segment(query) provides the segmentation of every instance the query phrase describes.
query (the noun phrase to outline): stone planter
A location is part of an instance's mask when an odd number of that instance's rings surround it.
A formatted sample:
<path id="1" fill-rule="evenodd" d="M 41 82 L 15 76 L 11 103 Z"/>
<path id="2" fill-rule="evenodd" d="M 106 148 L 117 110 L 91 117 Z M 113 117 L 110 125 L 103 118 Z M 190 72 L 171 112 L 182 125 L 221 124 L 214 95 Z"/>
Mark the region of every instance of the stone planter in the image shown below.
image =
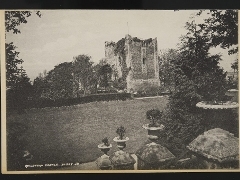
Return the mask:
<path id="1" fill-rule="evenodd" d="M 205 127 L 205 131 L 215 128 L 220 128 L 228 131 L 238 136 L 239 132 L 238 127 L 239 122 L 238 117 L 238 109 L 239 105 L 237 102 L 229 101 L 212 102 L 210 101 L 202 101 L 196 104 L 196 105 L 202 112 L 204 117 L 202 123 Z"/>
<path id="2" fill-rule="evenodd" d="M 108 155 L 107 154 L 110 149 L 112 146 L 110 143 L 109 146 L 107 146 L 103 143 L 101 144 L 100 145 L 99 143 L 98 148 L 105 154 L 103 155 L 96 160 L 96 163 L 99 169 L 102 170 L 108 170 L 112 169 L 112 164 L 110 160 Z"/>
<path id="3" fill-rule="evenodd" d="M 196 106 L 203 109 L 234 109 L 239 107 L 238 103 L 237 102 L 227 101 L 214 102 L 210 101 L 209 102 L 207 101 L 202 101 L 198 103 L 197 102 Z"/>
<path id="4" fill-rule="evenodd" d="M 142 127 L 148 131 L 148 138 L 153 141 L 158 139 L 159 132 L 164 129 L 164 125 L 161 125 L 157 127 L 149 127 L 149 124 L 144 124 Z"/>
<path id="5" fill-rule="evenodd" d="M 116 137 L 113 139 L 116 143 L 117 141 L 117 146 L 119 149 L 119 151 L 114 152 L 110 157 L 110 159 L 113 165 L 113 169 L 116 170 L 134 170 L 134 165 L 136 162 L 134 158 L 128 153 L 122 150 L 126 147 L 126 141 L 130 140 L 128 139 L 130 138 L 126 137 L 123 139 L 118 138 L 120 137 Z"/>
<path id="6" fill-rule="evenodd" d="M 121 150 L 122 150 L 126 147 L 126 143 L 129 139 L 130 138 L 126 137 L 123 139 L 118 138 L 120 137 L 116 137 L 112 140 L 116 142 L 117 142 L 117 147 Z"/>
<path id="7" fill-rule="evenodd" d="M 109 146 L 106 146 L 106 145 L 102 143 L 103 144 L 99 144 L 98 147 L 103 153 L 107 155 L 107 153 L 110 149 L 112 147 L 111 143 Z"/>

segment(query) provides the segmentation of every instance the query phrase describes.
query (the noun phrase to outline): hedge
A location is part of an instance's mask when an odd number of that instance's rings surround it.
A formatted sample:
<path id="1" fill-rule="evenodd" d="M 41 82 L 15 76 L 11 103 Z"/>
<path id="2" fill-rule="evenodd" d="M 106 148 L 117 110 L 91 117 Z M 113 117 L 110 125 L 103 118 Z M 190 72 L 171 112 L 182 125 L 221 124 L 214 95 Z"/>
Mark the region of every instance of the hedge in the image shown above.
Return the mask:
<path id="1" fill-rule="evenodd" d="M 28 100 L 25 108 L 36 108 L 53 107 L 69 106 L 71 105 L 82 104 L 91 102 L 102 101 L 107 101 L 122 100 L 131 99 L 131 94 L 129 93 L 109 93 L 107 94 L 95 94 L 77 98 L 65 99 L 49 100 L 51 99 L 42 99 Z"/>

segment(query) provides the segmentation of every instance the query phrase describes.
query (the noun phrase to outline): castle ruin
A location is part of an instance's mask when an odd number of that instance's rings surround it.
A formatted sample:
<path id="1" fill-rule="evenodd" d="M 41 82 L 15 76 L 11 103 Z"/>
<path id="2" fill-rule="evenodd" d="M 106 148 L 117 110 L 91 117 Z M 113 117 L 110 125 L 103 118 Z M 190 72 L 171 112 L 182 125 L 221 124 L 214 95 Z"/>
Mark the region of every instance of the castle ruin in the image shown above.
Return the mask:
<path id="1" fill-rule="evenodd" d="M 126 35 L 123 39 L 118 41 L 117 43 L 113 42 L 105 42 L 105 54 L 106 62 L 111 65 L 115 74 L 112 78 L 114 79 L 119 78 L 123 78 L 126 82 L 127 86 L 126 88 L 128 92 L 136 92 L 146 87 L 153 87 L 158 88 L 160 85 L 159 73 L 158 56 L 157 38 L 153 39 L 152 38 L 145 40 L 141 40 L 135 37 L 131 37 L 130 35 Z"/>

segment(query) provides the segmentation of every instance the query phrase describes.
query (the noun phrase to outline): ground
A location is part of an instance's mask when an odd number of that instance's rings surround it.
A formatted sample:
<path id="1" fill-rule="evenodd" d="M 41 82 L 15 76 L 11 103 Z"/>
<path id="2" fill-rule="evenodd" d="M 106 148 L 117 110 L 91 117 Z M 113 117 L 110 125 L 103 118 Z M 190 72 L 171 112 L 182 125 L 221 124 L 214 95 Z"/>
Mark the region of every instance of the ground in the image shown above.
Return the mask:
<path id="1" fill-rule="evenodd" d="M 18 115 L 14 113 L 7 118 L 7 132 L 17 131 L 21 128 L 16 129 L 16 126 L 19 127 L 23 126 L 21 133 L 17 133 L 10 138 L 8 138 L 8 154 L 10 155 L 14 148 L 18 147 L 19 151 L 23 150 L 27 150 L 33 155 L 33 159 L 28 164 L 52 164 L 73 163 L 83 163 L 96 160 L 103 153 L 96 147 L 104 137 L 109 137 L 109 141 L 113 146 L 109 153 L 110 154 L 117 150 L 116 144 L 112 139 L 117 135 L 115 131 L 122 124 L 126 129 L 126 135 L 130 139 L 127 143 L 126 151 L 130 153 L 135 153 L 138 148 L 145 142 L 147 141 L 147 132 L 142 127 L 143 124 L 148 122 L 145 117 L 146 111 L 152 108 L 156 108 L 163 110 L 167 102 L 167 97 L 156 97 L 152 98 L 147 98 L 122 101 L 96 102 L 71 106 L 55 108 L 33 109 L 26 110 L 26 113 Z M 11 161 L 11 156 L 7 158 Z M 17 144 L 21 145 L 22 147 L 17 146 Z"/>

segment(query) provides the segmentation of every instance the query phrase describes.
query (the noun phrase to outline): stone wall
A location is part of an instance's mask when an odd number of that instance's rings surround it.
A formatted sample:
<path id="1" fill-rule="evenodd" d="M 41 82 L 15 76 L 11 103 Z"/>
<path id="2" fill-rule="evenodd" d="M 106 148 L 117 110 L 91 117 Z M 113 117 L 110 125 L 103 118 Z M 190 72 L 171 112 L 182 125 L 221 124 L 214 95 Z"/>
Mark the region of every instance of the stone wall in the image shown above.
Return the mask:
<path id="1" fill-rule="evenodd" d="M 120 63 L 121 61 L 120 57 L 114 55 L 114 50 L 116 43 L 112 42 L 105 42 L 105 56 L 109 64 L 116 68 L 120 78 L 124 74 L 123 71 L 130 68 L 126 79 L 127 83 L 127 90 L 130 91 L 130 90 L 137 91 L 144 85 L 148 87 L 160 87 L 159 72 L 157 42 L 157 38 L 153 39 L 141 40 L 137 38 L 133 38 L 128 34 L 125 38 L 125 50 L 126 60 L 124 66 Z"/>
<path id="2" fill-rule="evenodd" d="M 117 77 L 114 76 L 114 78 L 118 78 L 122 77 L 122 71 L 119 60 L 120 57 L 116 56 L 114 53 L 114 49 L 116 44 L 113 42 L 105 42 L 105 54 L 106 62 L 111 65 L 113 71 L 117 73 Z"/>

